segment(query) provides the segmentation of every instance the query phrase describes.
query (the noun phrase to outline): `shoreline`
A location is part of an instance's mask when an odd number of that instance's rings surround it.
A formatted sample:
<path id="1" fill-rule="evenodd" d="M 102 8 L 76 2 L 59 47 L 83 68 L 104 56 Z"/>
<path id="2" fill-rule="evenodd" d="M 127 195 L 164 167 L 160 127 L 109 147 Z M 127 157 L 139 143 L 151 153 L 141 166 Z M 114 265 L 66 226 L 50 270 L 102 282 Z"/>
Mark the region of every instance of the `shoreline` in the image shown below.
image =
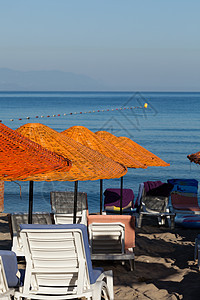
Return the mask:
<path id="1" fill-rule="evenodd" d="M 114 289 L 115 300 L 119 300 L 150 299 L 155 300 L 159 299 L 168 300 L 182 299 L 195 300 L 199 299 L 200 291 L 200 273 L 197 266 L 197 262 L 194 262 L 194 241 L 199 232 L 199 229 L 185 229 L 176 227 L 173 231 L 166 227 L 158 227 L 156 218 L 144 218 L 143 225 L 141 229 L 136 228 L 135 270 L 131 272 L 128 261 L 124 266 L 120 262 L 104 261 L 99 261 L 93 262 L 94 266 L 101 266 L 106 270 L 113 269 Z M 7 213 L 0 213 L 0 249 L 7 250 L 11 250 L 11 239 Z M 23 262 L 19 261 L 19 268 L 23 268 Z"/>

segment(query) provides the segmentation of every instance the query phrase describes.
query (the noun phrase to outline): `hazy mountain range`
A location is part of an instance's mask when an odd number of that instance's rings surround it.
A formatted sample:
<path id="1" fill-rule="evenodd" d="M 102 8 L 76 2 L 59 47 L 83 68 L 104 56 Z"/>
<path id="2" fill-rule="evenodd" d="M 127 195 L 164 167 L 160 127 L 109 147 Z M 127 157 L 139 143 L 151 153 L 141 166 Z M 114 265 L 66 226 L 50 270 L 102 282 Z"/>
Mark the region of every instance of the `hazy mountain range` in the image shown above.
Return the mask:
<path id="1" fill-rule="evenodd" d="M 0 91 L 94 91 L 107 90 L 108 88 L 103 84 L 94 79 L 87 76 L 73 73 L 54 70 L 46 71 L 20 71 L 4 68 L 0 68 Z"/>

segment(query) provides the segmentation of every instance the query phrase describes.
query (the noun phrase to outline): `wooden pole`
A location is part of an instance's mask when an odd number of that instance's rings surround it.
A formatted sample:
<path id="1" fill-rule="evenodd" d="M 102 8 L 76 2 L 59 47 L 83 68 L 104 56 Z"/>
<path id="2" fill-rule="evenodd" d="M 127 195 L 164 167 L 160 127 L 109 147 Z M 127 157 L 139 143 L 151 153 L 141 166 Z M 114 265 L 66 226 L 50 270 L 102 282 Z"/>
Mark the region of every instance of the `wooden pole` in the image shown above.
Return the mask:
<path id="1" fill-rule="evenodd" d="M 102 197 L 103 191 L 103 181 L 104 180 L 100 179 L 100 215 L 102 215 L 102 199 L 103 195 Z"/>
<path id="2" fill-rule="evenodd" d="M 0 181 L 0 212 L 3 212 L 4 210 L 4 181 Z"/>
<path id="3" fill-rule="evenodd" d="M 33 204 L 33 181 L 30 181 L 29 184 L 29 207 L 28 220 L 28 224 L 32 224 L 32 220 Z"/>
<path id="4" fill-rule="evenodd" d="M 78 181 L 75 181 L 74 190 L 74 213 L 73 220 L 73 224 L 76 224 L 76 220 L 77 208 L 77 200 L 78 186 Z"/>
<path id="5" fill-rule="evenodd" d="M 120 215 L 122 215 L 122 211 L 123 199 L 123 177 L 121 177 L 121 188 L 120 195 L 121 193 L 120 204 Z"/>

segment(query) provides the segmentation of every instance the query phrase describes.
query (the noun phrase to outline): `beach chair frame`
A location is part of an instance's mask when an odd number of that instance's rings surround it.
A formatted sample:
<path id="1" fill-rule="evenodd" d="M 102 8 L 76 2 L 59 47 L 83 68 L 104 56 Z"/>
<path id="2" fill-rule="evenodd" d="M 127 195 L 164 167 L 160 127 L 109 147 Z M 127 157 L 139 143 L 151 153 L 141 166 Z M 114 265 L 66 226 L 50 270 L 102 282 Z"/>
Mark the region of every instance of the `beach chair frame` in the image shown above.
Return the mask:
<path id="1" fill-rule="evenodd" d="M 57 299 L 71 299 L 84 297 L 87 299 L 100 300 L 102 292 L 106 299 L 113 299 L 113 280 L 112 271 L 101 272 L 103 270 L 96 270 L 98 276 L 95 277 L 91 268 L 91 261 L 86 226 L 81 224 L 72 224 L 68 225 L 53 225 L 49 226 L 31 225 L 22 225 L 21 230 L 21 236 L 25 253 L 26 265 L 26 272 L 24 284 L 20 291 L 15 293 L 16 299 L 22 299 L 22 297 L 34 299 Z"/>
<path id="2" fill-rule="evenodd" d="M 74 192 L 66 191 L 53 191 L 51 192 L 50 193 L 50 198 L 51 206 L 55 224 L 73 224 L 74 202 Z M 78 192 L 77 195 L 77 206 L 76 223 L 78 224 L 82 224 L 87 225 L 88 204 L 87 203 L 87 193 L 82 192 Z"/>
<path id="3" fill-rule="evenodd" d="M 176 216 L 175 212 L 171 212 L 169 208 L 169 197 L 161 196 L 147 196 L 145 190 L 143 182 L 139 188 L 139 191 L 142 186 L 142 191 L 141 195 L 140 204 L 138 209 L 139 215 L 137 226 L 139 228 L 143 227 L 142 226 L 143 215 L 144 216 L 158 217 L 158 224 L 161 225 L 165 225 L 167 219 L 170 228 L 173 229 L 175 228 L 175 216 Z"/>
<path id="4" fill-rule="evenodd" d="M 135 245 L 135 219 L 133 216 L 125 215 L 90 215 L 88 218 L 88 223 L 89 239 L 91 250 L 91 260 L 115 260 L 124 262 L 128 260 L 130 264 L 131 271 L 135 270 L 134 269 L 134 263 L 135 255 L 134 251 Z M 126 245 L 126 241 L 125 237 L 127 233 L 127 238 L 130 237 L 128 246 Z M 129 226 L 129 235 L 127 232 L 127 223 Z M 133 227 L 130 226 L 133 225 Z"/>

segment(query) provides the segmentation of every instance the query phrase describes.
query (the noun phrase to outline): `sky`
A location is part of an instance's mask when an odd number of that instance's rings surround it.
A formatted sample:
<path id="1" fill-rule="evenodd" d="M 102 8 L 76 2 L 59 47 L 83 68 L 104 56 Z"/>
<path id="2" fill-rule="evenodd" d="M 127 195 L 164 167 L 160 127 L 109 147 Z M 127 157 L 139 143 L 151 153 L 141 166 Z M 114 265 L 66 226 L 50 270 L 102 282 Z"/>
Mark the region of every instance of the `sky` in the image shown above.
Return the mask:
<path id="1" fill-rule="evenodd" d="M 0 68 L 8 68 L 21 71 L 44 70 L 57 70 L 85 75 L 97 80 L 112 90 L 143 91 L 200 91 L 200 20 L 199 16 L 200 6 L 200 0 L 139 0 L 31 0 L 0 0 Z"/>

